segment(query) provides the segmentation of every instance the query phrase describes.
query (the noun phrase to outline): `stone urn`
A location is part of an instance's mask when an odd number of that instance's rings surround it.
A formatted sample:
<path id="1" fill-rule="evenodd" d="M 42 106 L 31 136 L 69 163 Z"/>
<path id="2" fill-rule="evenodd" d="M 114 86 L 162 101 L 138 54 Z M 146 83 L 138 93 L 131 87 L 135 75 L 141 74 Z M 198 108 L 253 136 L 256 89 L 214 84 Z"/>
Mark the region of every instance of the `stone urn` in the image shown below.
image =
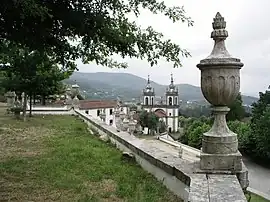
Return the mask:
<path id="1" fill-rule="evenodd" d="M 240 89 L 240 70 L 243 65 L 240 60 L 231 56 L 228 52 L 225 46 L 225 40 L 228 36 L 228 32 L 225 30 L 226 26 L 226 23 L 220 13 L 217 13 L 212 24 L 213 30 L 211 36 L 215 42 L 214 47 L 210 55 L 205 59 L 201 60 L 197 66 L 201 71 L 201 89 L 203 94 L 206 99 L 213 107 L 212 109 L 214 117 L 214 123 L 211 129 L 207 132 L 203 134 L 200 167 L 204 170 L 232 170 L 236 171 L 242 169 L 242 164 L 241 155 L 238 150 L 238 144 L 237 135 L 228 128 L 226 121 L 226 114 L 231 110 L 227 107 L 236 99 Z"/>
<path id="2" fill-rule="evenodd" d="M 120 118 L 122 122 L 123 121 L 126 115 L 123 110 L 121 110 L 119 116 L 120 114 Z"/>
<path id="3" fill-rule="evenodd" d="M 73 99 L 72 100 L 72 104 L 74 107 L 78 107 L 79 105 L 79 97 L 78 99 L 79 92 L 79 88 L 80 88 L 77 84 L 73 84 L 75 85 L 72 85 L 72 89 L 71 92 Z"/>
<path id="4" fill-rule="evenodd" d="M 7 113 L 9 113 L 11 108 L 14 104 L 16 95 L 15 92 L 8 91 L 10 92 L 7 92 L 5 96 L 6 96 L 7 100 L 7 104 L 8 110 L 7 108 Z"/>
<path id="5" fill-rule="evenodd" d="M 23 110 L 23 107 L 20 101 L 18 100 L 17 100 L 13 103 L 15 104 L 11 107 L 10 111 L 14 113 L 16 119 L 19 119 L 20 118 L 20 114 Z"/>
<path id="6" fill-rule="evenodd" d="M 124 118 L 123 123 L 123 129 L 122 127 L 123 131 L 127 131 L 129 126 L 129 120 L 126 118 Z"/>
<path id="7" fill-rule="evenodd" d="M 128 124 L 129 132 L 130 134 L 134 134 L 134 132 L 136 128 L 137 123 L 136 120 L 130 120 L 130 122 Z"/>

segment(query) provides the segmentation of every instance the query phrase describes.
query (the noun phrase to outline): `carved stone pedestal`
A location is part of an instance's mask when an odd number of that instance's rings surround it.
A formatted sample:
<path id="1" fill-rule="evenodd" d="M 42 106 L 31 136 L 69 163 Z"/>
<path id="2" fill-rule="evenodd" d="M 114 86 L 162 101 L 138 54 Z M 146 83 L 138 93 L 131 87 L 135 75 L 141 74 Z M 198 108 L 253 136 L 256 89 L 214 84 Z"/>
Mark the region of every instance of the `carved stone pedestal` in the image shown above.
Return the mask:
<path id="1" fill-rule="evenodd" d="M 241 171 L 242 169 L 242 156 L 240 152 L 229 154 L 210 154 L 202 152 L 201 151 L 200 160 L 200 168 L 204 170 L 210 170 L 208 171 L 215 170 L 221 171 L 223 170 L 228 171 L 226 170 Z"/>
<path id="2" fill-rule="evenodd" d="M 201 161 L 200 165 L 201 169 L 206 170 L 229 170 L 240 171 L 242 168 L 242 156 L 238 149 L 238 143 L 237 134 L 233 133 L 228 127 L 226 121 L 226 114 L 230 109 L 227 107 L 213 107 L 214 123 L 211 129 L 207 132 L 203 134 L 202 143 Z"/>

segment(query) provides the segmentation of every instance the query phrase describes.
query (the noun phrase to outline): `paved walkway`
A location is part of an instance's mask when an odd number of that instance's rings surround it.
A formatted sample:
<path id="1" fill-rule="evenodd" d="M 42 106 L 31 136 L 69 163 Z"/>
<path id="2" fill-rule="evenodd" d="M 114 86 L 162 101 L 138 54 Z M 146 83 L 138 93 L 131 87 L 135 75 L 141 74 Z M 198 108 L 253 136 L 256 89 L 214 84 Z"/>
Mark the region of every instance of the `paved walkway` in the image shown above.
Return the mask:
<path id="1" fill-rule="evenodd" d="M 248 168 L 250 185 L 248 186 L 250 187 L 266 194 L 270 196 L 270 169 L 263 167 L 251 161 L 246 158 L 243 159 L 243 160 L 247 168 Z"/>

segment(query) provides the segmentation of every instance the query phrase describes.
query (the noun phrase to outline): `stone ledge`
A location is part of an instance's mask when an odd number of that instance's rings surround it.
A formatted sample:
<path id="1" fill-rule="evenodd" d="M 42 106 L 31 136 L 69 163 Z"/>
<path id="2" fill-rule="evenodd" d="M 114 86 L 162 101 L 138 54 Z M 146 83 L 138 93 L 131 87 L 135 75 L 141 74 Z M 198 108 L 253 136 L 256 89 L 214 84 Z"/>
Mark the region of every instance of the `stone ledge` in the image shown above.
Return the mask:
<path id="1" fill-rule="evenodd" d="M 243 192 L 242 189 L 239 189 L 240 186 L 237 177 L 234 175 L 215 175 L 207 174 L 207 180 L 209 188 L 209 201 L 212 202 L 220 202 L 218 201 L 227 202 L 245 202 L 247 201 Z"/>

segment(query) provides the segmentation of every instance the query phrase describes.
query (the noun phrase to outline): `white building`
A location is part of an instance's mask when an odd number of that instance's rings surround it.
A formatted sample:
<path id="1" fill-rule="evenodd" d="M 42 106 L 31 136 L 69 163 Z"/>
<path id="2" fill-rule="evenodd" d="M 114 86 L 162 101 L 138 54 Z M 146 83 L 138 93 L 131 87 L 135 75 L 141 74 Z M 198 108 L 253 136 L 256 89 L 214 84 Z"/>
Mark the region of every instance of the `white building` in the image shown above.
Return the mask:
<path id="1" fill-rule="evenodd" d="M 169 133 L 174 132 L 178 132 L 178 123 L 179 103 L 179 98 L 178 89 L 174 84 L 173 77 L 171 74 L 171 82 L 167 89 L 166 88 L 165 97 L 165 103 L 156 104 L 155 99 L 155 92 L 150 83 L 149 75 L 148 78 L 147 84 L 145 88 L 144 90 L 143 88 L 143 101 L 142 105 L 144 110 L 149 111 L 147 112 L 152 111 L 161 119 L 165 122 L 168 127 L 168 129 Z"/>
<path id="2" fill-rule="evenodd" d="M 115 126 L 115 112 L 117 105 L 117 101 L 115 100 L 81 100 L 80 102 L 79 109 L 80 111 L 85 112 L 85 113 L 90 115 L 94 118 L 98 119 L 102 119 L 102 115 L 106 114 L 105 115 L 105 122 L 106 124 Z M 125 106 L 121 106 L 121 110 L 126 114 L 128 113 L 128 108 Z"/>

